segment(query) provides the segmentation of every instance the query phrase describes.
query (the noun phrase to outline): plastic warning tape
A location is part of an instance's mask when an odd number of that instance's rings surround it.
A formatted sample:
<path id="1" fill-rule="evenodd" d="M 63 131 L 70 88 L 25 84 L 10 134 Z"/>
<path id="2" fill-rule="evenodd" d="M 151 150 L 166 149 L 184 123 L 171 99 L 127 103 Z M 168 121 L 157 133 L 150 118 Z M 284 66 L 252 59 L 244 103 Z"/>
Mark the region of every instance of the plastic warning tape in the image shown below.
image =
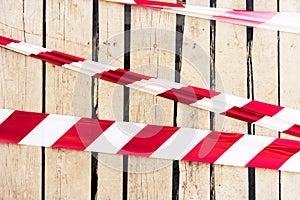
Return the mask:
<path id="1" fill-rule="evenodd" d="M 218 132 L 214 132 L 196 129 L 164 126 L 149 125 L 137 123 L 110 121 L 51 114 L 46 114 L 4 109 L 0 109 L 0 142 L 8 143 L 40 146 L 56 148 L 64 148 L 77 150 L 98 152 L 114 154 L 124 154 L 166 159 L 202 162 L 235 166 L 267 168 L 271 169 L 300 172 L 300 142 L 291 140 L 268 137 Z"/>
<path id="2" fill-rule="evenodd" d="M 286 108 L 258 101 L 252 100 L 201 88 L 193 86 L 189 86 L 136 73 L 111 66 L 106 65 L 96 62 L 57 51 L 29 44 L 5 37 L 0 36 L 0 46 L 53 64 L 79 72 L 90 76 L 121 85 L 158 96 L 199 108 L 224 115 L 233 118 L 288 134 L 300 137 L 300 111 L 294 109 Z"/>
<path id="3" fill-rule="evenodd" d="M 256 27 L 274 30 L 290 32 L 295 33 L 300 33 L 300 24 L 298 19 L 300 18 L 300 13 L 290 12 L 268 12 L 252 11 L 231 9 L 217 8 L 205 7 L 199 6 L 170 3 L 165 2 L 142 0 L 107 0 L 107 1 L 120 3 L 125 4 L 134 5 L 159 9 L 162 11 L 179 14 L 211 20 L 246 26 Z"/>

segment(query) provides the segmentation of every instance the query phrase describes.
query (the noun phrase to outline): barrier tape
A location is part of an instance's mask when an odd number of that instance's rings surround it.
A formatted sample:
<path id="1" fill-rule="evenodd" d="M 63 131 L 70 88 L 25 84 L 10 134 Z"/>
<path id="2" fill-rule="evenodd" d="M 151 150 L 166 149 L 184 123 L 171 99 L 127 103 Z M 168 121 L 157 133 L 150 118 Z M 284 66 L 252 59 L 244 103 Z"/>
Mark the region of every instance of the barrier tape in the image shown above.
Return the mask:
<path id="1" fill-rule="evenodd" d="M 254 124 L 291 135 L 300 137 L 300 111 L 294 109 L 286 108 L 262 102 L 243 98 L 193 86 L 189 86 L 140 74 L 110 66 L 57 51 L 37 46 L 22 42 L 6 37 L 0 36 L 0 46 L 20 53 L 29 56 L 69 69 L 97 78 L 148 93 L 195 107 L 220 114 L 246 122 Z"/>
<path id="2" fill-rule="evenodd" d="M 246 167 L 255 167 L 289 171 L 300 172 L 300 142 L 291 140 L 268 137 L 218 132 L 214 132 L 197 129 L 150 125 L 137 123 L 110 121 L 51 114 L 45 114 L 15 110 L 0 109 L 0 142 L 8 143 L 60 148 L 116 154 L 125 154 L 156 158 L 201 162 Z"/>
<path id="3" fill-rule="evenodd" d="M 211 20 L 228 23 L 267 29 L 289 32 L 294 33 L 300 33 L 300 25 L 298 20 L 300 17 L 300 13 L 290 12 L 265 12 L 257 11 L 239 10 L 233 9 L 215 8 L 198 6 L 169 3 L 156 1 L 140 0 L 106 0 L 106 1 L 139 6 L 147 7 L 161 10 L 166 12 L 179 14 Z"/>

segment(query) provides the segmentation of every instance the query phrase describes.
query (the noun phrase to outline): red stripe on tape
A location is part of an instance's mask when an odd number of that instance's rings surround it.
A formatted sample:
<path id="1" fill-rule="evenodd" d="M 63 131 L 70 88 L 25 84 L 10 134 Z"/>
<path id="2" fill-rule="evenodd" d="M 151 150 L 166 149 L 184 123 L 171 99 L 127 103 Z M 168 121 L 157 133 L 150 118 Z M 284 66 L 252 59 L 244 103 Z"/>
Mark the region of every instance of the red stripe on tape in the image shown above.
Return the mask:
<path id="1" fill-rule="evenodd" d="M 32 54 L 30 56 L 34 58 L 36 58 L 55 65 L 61 66 L 65 64 L 70 64 L 74 62 L 78 62 L 86 60 L 85 59 L 75 56 L 74 56 L 60 52 L 54 50 L 50 52 L 42 52 L 36 55 Z"/>
<path id="2" fill-rule="evenodd" d="M 298 125 L 293 125 L 292 127 L 285 131 L 284 132 L 284 133 L 298 137 L 300 137 L 300 126 Z"/>
<path id="3" fill-rule="evenodd" d="M 59 139 L 52 145 L 52 147 L 57 148 L 64 148 L 80 150 L 85 150 L 87 146 L 88 146 L 98 137 L 109 127 L 114 123 L 114 121 L 102 120 L 90 119 L 82 118 L 73 126 Z"/>
<path id="4" fill-rule="evenodd" d="M 142 0 L 135 0 L 135 1 L 137 5 L 152 6 L 157 6 L 172 7 L 184 8 L 184 5 L 180 4 L 171 3 L 165 2 L 154 1 Z"/>
<path id="5" fill-rule="evenodd" d="M 259 167 L 264 168 L 279 169 L 289 158 L 300 150 L 300 142 L 291 140 L 279 139 L 277 139 L 264 149 L 251 160 L 246 166 L 249 167 Z"/>
<path id="6" fill-rule="evenodd" d="M 95 78 L 100 78 L 100 79 L 115 83 L 117 83 L 123 85 L 127 85 L 133 83 L 137 81 L 145 80 L 149 80 L 151 77 L 138 74 L 133 72 L 120 69 L 116 69 L 118 70 L 111 70 L 98 74 L 94 75 Z"/>
<path id="7" fill-rule="evenodd" d="M 156 150 L 168 139 L 180 128 L 176 127 L 162 127 L 150 125 L 147 125 L 118 152 L 118 154 L 128 154 L 132 155 L 149 156 Z"/>
<path id="8" fill-rule="evenodd" d="M 172 89 L 165 92 L 157 95 L 158 96 L 166 98 L 186 104 L 191 104 L 196 102 L 206 97 L 207 98 L 211 98 L 219 94 L 221 94 L 220 93 L 213 91 L 204 89 L 196 88 L 192 86 L 186 86 L 188 87 L 183 87 L 179 89 Z"/>
<path id="9" fill-rule="evenodd" d="M 193 92 L 195 93 L 198 98 L 204 98 L 202 97 L 208 98 L 212 98 L 222 93 L 214 91 L 213 90 L 209 90 L 201 88 L 199 88 L 192 86 L 188 86 L 187 89 L 188 87 L 192 88 Z"/>
<path id="10" fill-rule="evenodd" d="M 262 102 L 256 101 L 257 100 L 253 100 L 241 108 L 251 110 L 256 110 L 260 112 L 262 114 L 270 116 L 270 117 L 276 114 L 283 109 L 283 107 L 270 104 Z"/>
<path id="11" fill-rule="evenodd" d="M 67 61 L 65 60 L 52 55 L 45 52 L 42 52 L 36 55 L 32 54 L 29 56 L 31 57 L 42 60 L 43 61 L 50 63 L 54 65 L 61 66 L 65 64 L 66 64 Z"/>
<path id="12" fill-rule="evenodd" d="M 163 93 L 156 95 L 164 98 L 170 99 L 174 101 L 180 102 L 186 104 L 190 104 L 194 103 L 198 100 L 196 96 L 188 96 L 184 95 L 177 91 L 177 89 L 173 89 L 169 90 Z"/>
<path id="13" fill-rule="evenodd" d="M 49 54 L 65 59 L 69 61 L 70 63 L 67 64 L 73 63 L 71 62 L 80 62 L 80 61 L 82 62 L 86 60 L 86 59 L 72 55 L 61 52 L 55 50 L 51 50 L 53 51 L 49 52 Z"/>
<path id="14" fill-rule="evenodd" d="M 13 42 L 16 43 L 20 43 L 21 41 L 10 38 L 4 37 L 5 36 L 0 36 L 0 44 L 3 45 L 7 45 Z"/>
<path id="15" fill-rule="evenodd" d="M 17 144 L 41 122 L 48 116 L 48 114 L 44 114 L 36 113 L 29 112 L 25 113 L 21 111 L 14 111 L 0 126 L 0 141 L 3 142 L 7 142 Z"/>
<path id="16" fill-rule="evenodd" d="M 227 116 L 231 117 L 235 119 L 240 119 L 238 120 L 244 121 L 250 123 L 256 122 L 257 121 L 264 117 L 265 115 L 251 111 L 241 108 L 237 107 L 233 107 L 224 113 L 221 113 Z"/>
<path id="17" fill-rule="evenodd" d="M 196 161 L 213 163 L 214 162 L 228 149 L 237 141 L 244 135 L 240 134 L 234 134 L 219 132 L 212 132 L 207 136 L 188 153 L 182 160 L 191 161 Z"/>

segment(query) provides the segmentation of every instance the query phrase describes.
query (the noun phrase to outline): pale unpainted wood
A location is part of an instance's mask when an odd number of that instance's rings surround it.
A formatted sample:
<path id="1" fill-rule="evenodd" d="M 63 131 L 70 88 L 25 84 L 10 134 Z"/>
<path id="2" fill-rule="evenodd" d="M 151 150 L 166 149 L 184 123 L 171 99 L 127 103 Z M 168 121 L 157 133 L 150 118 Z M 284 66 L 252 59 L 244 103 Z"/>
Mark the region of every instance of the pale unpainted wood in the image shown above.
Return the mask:
<path id="1" fill-rule="evenodd" d="M 278 56 L 277 31 L 266 30 L 264 29 L 255 28 L 253 37 L 252 58 L 253 70 L 254 92 L 254 98 L 257 100 L 270 103 L 278 106 Z M 255 181 L 256 199 L 267 200 L 275 200 L 279 198 L 279 172 L 275 170 L 259 169 L 258 167 L 255 172 Z M 264 0 L 260 1 L 254 1 L 254 9 L 257 11 L 277 11 L 277 0 Z M 278 132 L 263 127 L 255 126 L 255 135 L 261 135 L 265 136 L 278 137 Z"/>
<path id="2" fill-rule="evenodd" d="M 92 1 L 86 0 L 74 0 L 70 1 L 62 0 L 55 0 L 53 1 L 47 1 L 46 10 L 47 47 L 55 49 L 83 57 L 91 57 L 92 21 Z M 85 152 L 57 149 L 49 149 L 47 148 L 45 152 L 45 160 L 46 164 L 45 171 L 46 175 L 45 186 L 45 191 L 46 199 L 89 199 L 91 195 L 91 156 L 89 152 Z M 46 69 L 46 111 L 51 113 L 72 115 L 84 117 L 91 117 L 91 78 L 53 65 L 47 64 Z"/>
<path id="3" fill-rule="evenodd" d="M 176 15 L 165 13 L 158 11 L 144 8 L 132 7 L 131 14 L 132 14 L 131 23 L 131 70 L 140 73 L 160 78 L 174 81 L 175 45 L 175 35 Z M 143 158 L 141 157 L 129 156 L 128 193 L 128 199 L 170 199 L 172 194 L 172 161 L 168 160 Z M 173 119 L 173 102 L 171 101 L 133 90 L 130 90 L 130 107 L 129 116 L 130 121 L 148 123 L 159 125 L 172 125 Z"/>
<path id="4" fill-rule="evenodd" d="M 0 107 L 3 108 L 42 112 L 42 62 L 35 60 L 2 48 L 0 48 L 0 78 L 1 82 L 0 91 Z M 0 150 L 1 154 L 0 159 L 0 199 L 40 199 L 41 195 L 41 147 L 35 147 L 0 143 Z M 42 45 L 42 1 L 32 1 L 28 0 L 22 1 L 18 0 L 6 1 L 0 0 L 0 35 L 14 38 L 38 45 Z"/>
<path id="5" fill-rule="evenodd" d="M 124 54 L 124 6 L 120 4 L 110 3 L 103 1 L 99 1 L 99 62 L 113 66 L 123 68 Z M 123 155 L 111 155 L 99 153 L 98 156 L 98 199 L 122 199 L 123 179 Z M 94 101 L 98 104 L 97 116 L 101 119 L 107 119 L 123 121 L 123 87 L 115 84 L 100 80 L 96 82 L 95 89 L 96 93 Z"/>
<path id="6" fill-rule="evenodd" d="M 181 83 L 186 84 L 191 84 L 200 87 L 209 89 L 210 85 L 210 21 L 186 16 L 185 21 L 183 43 L 182 52 L 183 50 L 181 74 Z M 210 195 L 210 165 L 206 163 L 186 162 L 179 162 L 180 166 L 180 176 L 179 199 L 209 199 Z M 208 130 L 210 122 L 209 112 L 178 103 L 177 125 L 182 127 L 199 128 Z M 188 0 L 187 4 L 203 6 L 209 6 L 209 1 L 205 0 Z"/>
<path id="7" fill-rule="evenodd" d="M 280 35 L 280 101 L 281 105 L 287 107 L 296 109 L 300 110 L 300 100 L 299 98 L 300 94 L 299 79 L 300 67 L 299 69 L 300 61 L 299 55 L 300 49 L 300 45 L 299 34 L 294 34 L 281 32 Z M 300 173 L 282 172 L 281 177 L 281 198 L 293 200 L 299 199 L 299 194 L 300 189 L 296 186 L 300 183 Z M 300 2 L 296 0 L 288 0 L 280 3 L 280 11 L 296 12 L 300 12 Z M 299 138 L 285 135 L 287 134 L 282 133 L 281 136 L 283 138 L 287 138 L 295 140 L 299 140 Z"/>
<path id="8" fill-rule="evenodd" d="M 246 28 L 244 27 L 230 24 L 220 23 L 216 23 L 216 90 L 222 92 L 242 97 L 246 97 L 247 91 L 247 86 L 246 79 L 247 81 L 246 64 Z M 248 169 L 244 168 L 225 166 L 215 165 L 215 193 L 217 199 L 248 199 Z M 226 117 L 221 117 L 220 115 L 216 115 L 215 125 L 215 129 L 221 131 L 230 132 L 247 133 L 247 128 L 246 123 Z M 226 8 L 245 9 L 245 1 L 233 0 L 223 0 L 217 2 L 217 7 Z"/>

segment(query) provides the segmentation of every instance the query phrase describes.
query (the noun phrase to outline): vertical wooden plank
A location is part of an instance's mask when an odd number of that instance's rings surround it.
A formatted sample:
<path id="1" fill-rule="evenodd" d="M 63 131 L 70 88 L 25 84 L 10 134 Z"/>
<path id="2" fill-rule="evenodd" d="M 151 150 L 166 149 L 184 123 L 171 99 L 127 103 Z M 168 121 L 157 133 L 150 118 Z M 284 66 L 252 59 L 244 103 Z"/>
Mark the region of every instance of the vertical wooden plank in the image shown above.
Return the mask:
<path id="1" fill-rule="evenodd" d="M 209 88 L 210 82 L 209 78 L 210 76 L 209 69 L 210 71 L 210 55 L 209 51 L 210 39 L 210 21 L 186 16 L 185 19 L 184 35 L 183 40 L 183 55 L 181 73 L 181 82 L 185 84 L 190 84 L 205 88 Z M 179 198 L 182 199 L 209 199 L 210 195 L 210 164 L 187 162 L 179 162 L 180 166 L 180 175 Z M 178 126 L 204 129 L 208 130 L 210 121 L 209 112 L 191 107 L 183 104 L 178 104 Z M 209 6 L 210 2 L 207 0 L 188 0 L 187 4 L 203 6 Z"/>
<path id="2" fill-rule="evenodd" d="M 0 48 L 0 78 L 1 82 L 0 93 L 1 98 L 0 101 L 1 108 L 17 109 L 42 112 L 42 62 L 38 61 L 10 51 Z M 1 153 L 0 160 L 0 195 L 1 199 L 40 199 L 41 195 L 41 148 L 37 147 L 5 144 L 1 143 L 0 148 Z M 9 2 L 1 0 L 0 5 L 1 14 L 0 17 L 0 34 L 6 36 L 11 37 L 38 45 L 42 45 L 42 1 L 18 0 L 9 1 Z"/>
<path id="3" fill-rule="evenodd" d="M 170 14 L 145 8 L 132 7 L 131 14 L 132 14 L 131 21 L 131 70 L 140 73 L 165 79 L 174 81 L 175 46 L 175 33 L 176 17 L 174 14 Z M 129 156 L 128 193 L 128 199 L 170 199 L 172 194 L 172 161 L 159 159 L 150 159 L 139 157 Z M 141 122 L 162 125 L 172 125 L 173 119 L 173 102 L 165 99 L 157 98 L 152 95 L 147 94 L 130 89 L 130 104 L 129 119 L 133 122 Z"/>
<path id="4" fill-rule="evenodd" d="M 299 76 L 300 70 L 299 66 L 300 60 L 299 55 L 300 49 L 300 45 L 299 34 L 294 34 L 281 32 L 280 35 L 280 101 L 281 105 L 291 108 L 300 109 L 300 101 Z M 291 199 L 291 200 L 299 198 L 298 194 L 300 190 L 297 186 L 300 181 L 300 173 L 282 172 L 281 179 L 281 198 L 284 199 Z M 300 12 L 300 2 L 296 0 L 288 0 L 284 1 L 280 1 L 280 11 Z M 281 134 L 282 138 L 287 138 L 297 140 L 300 138 L 284 135 L 286 134 Z"/>
<path id="5" fill-rule="evenodd" d="M 99 62 L 118 67 L 123 69 L 124 39 L 124 6 L 119 4 L 105 2 L 100 0 L 99 9 Z M 110 155 L 100 153 L 102 154 L 98 154 L 98 199 L 122 199 L 123 157 L 122 155 Z M 97 114 L 100 119 L 109 119 L 123 121 L 123 87 L 118 85 L 99 80 L 95 88 L 97 91 L 97 95 L 95 96 L 98 107 Z"/>
<path id="6" fill-rule="evenodd" d="M 277 31 L 273 31 L 256 28 L 254 31 L 254 35 L 252 51 L 252 57 L 254 93 L 254 98 L 257 100 L 266 102 L 278 105 L 278 72 Z M 279 172 L 274 170 L 256 169 L 255 172 L 255 181 L 256 199 L 267 199 L 274 200 L 279 198 Z M 261 11 L 277 11 L 277 0 L 268 0 L 264 1 L 254 1 L 254 10 Z M 255 126 L 255 135 L 261 135 L 274 137 L 278 137 L 278 132 L 265 128 Z"/>
<path id="7" fill-rule="evenodd" d="M 224 88 L 224 92 L 230 94 L 242 97 L 246 97 L 247 91 L 247 87 L 246 80 L 247 76 L 246 67 L 246 27 L 222 23 L 217 23 L 216 28 L 216 84 L 216 91 L 222 91 L 222 87 Z M 215 188 L 216 198 L 229 199 L 248 199 L 248 169 L 235 167 L 223 166 L 215 165 Z M 216 115 L 216 128 L 226 132 L 230 132 L 247 133 L 247 128 L 246 123 L 226 117 L 226 118 Z M 235 0 L 223 0 L 217 2 L 217 7 L 226 8 L 245 9 L 245 1 Z"/>
<path id="8" fill-rule="evenodd" d="M 92 23 L 92 1 L 88 0 L 74 0 L 70 1 L 62 0 L 55 0 L 53 1 L 47 1 L 46 10 L 47 8 L 46 18 L 47 24 L 47 47 L 56 49 L 84 57 L 90 57 L 91 53 Z M 46 199 L 89 199 L 91 187 L 91 157 L 89 152 L 84 152 L 56 149 L 46 149 L 46 170 L 46 184 L 45 189 Z M 52 113 L 73 115 L 87 117 L 91 117 L 91 78 L 56 66 L 47 65 L 46 80 L 46 111 Z"/>

